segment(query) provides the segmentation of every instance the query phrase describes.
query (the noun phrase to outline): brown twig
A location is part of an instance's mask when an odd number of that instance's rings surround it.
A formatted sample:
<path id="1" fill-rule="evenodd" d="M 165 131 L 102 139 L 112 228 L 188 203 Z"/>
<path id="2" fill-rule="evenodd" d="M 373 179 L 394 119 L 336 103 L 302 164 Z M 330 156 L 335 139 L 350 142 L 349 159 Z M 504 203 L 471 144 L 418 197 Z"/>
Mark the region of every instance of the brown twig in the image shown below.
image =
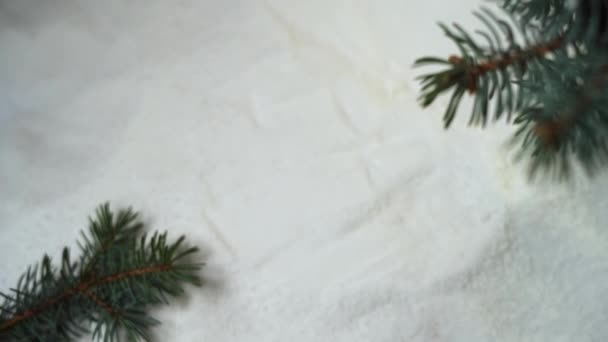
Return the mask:
<path id="1" fill-rule="evenodd" d="M 91 292 L 90 291 L 86 291 L 81 293 L 90 299 L 107 312 L 112 316 L 116 316 L 116 311 L 107 303 L 101 299 Z"/>
<path id="2" fill-rule="evenodd" d="M 512 51 L 504 57 L 492 59 L 483 62 L 476 65 L 469 66 L 465 73 L 467 88 L 470 94 L 474 93 L 477 89 L 477 79 L 481 76 L 489 72 L 505 68 L 513 64 L 522 63 L 531 58 L 541 57 L 562 47 L 564 39 L 561 36 L 548 42 L 532 46 L 526 50 L 520 51 Z M 462 57 L 451 55 L 448 60 L 453 64 L 459 64 L 463 61 Z"/>

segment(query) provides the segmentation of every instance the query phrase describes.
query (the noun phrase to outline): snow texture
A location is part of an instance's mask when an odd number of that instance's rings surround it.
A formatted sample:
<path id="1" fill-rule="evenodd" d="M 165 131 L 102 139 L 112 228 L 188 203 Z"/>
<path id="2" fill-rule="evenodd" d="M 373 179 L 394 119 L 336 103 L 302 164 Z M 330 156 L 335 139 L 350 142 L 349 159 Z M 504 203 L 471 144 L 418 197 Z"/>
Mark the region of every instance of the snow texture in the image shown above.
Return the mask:
<path id="1" fill-rule="evenodd" d="M 573 185 L 527 185 L 521 166 L 512 163 L 503 143 L 513 130 L 501 123 L 484 130 L 465 127 L 469 109 L 463 107 L 453 128 L 445 132 L 440 121 L 446 99 L 423 111 L 416 102 L 418 88 L 411 62 L 422 55 L 447 55 L 457 50 L 436 25 L 437 21 L 464 23 L 467 28 L 481 27 L 470 13 L 483 3 L 477 1 L 335 0 L 217 0 L 129 0 L 0 0 L 0 210 L 0 288 L 7 291 L 27 265 L 37 261 L 45 250 L 57 259 L 63 245 L 73 246 L 91 211 L 103 201 L 140 210 L 153 229 L 168 229 L 173 238 L 183 234 L 205 249 L 207 285 L 183 300 L 155 311 L 164 323 L 154 331 L 159 341 L 605 341 L 608 337 L 608 277 L 607 180 L 578 181 Z"/>

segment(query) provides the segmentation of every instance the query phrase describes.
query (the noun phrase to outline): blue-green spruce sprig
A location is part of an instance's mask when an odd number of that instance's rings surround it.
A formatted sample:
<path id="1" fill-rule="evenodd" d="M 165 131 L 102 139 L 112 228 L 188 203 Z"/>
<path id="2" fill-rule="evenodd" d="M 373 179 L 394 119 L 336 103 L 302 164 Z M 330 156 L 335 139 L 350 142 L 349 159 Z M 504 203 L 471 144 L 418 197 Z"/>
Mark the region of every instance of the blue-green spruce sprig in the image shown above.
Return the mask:
<path id="1" fill-rule="evenodd" d="M 503 20 L 486 8 L 473 14 L 485 25 L 485 31 L 477 30 L 481 44 L 456 23 L 452 28 L 440 23 L 443 32 L 458 46 L 461 55 L 453 55 L 448 58 L 424 57 L 417 60 L 415 66 L 434 64 L 442 66 L 443 70 L 420 76 L 422 91 L 420 98 L 423 107 L 429 106 L 441 95 L 451 90 L 452 94 L 444 114 L 445 129 L 449 127 L 465 94 L 473 95 L 473 107 L 469 125 L 481 124 L 484 128 L 492 108 L 495 121 L 506 113 L 508 120 L 518 127 L 511 142 L 522 148 L 516 155 L 520 161 L 527 155 L 529 176 L 533 178 L 542 171 L 561 180 L 568 179 L 575 160 L 591 176 L 608 162 L 606 113 L 608 90 L 606 75 L 608 56 L 608 0 L 581 0 L 575 3 L 562 0 L 491 0 L 499 3 L 509 21 Z M 517 119 L 511 121 L 513 114 Z"/>
<path id="2" fill-rule="evenodd" d="M 566 60 L 569 64 L 561 66 L 562 73 L 549 73 L 541 80 L 530 79 L 521 85 L 536 94 L 535 102 L 523 109 L 513 122 L 519 127 L 510 142 L 521 146 L 517 154 L 518 160 L 528 160 L 528 173 L 531 178 L 536 177 L 540 171 L 548 171 L 553 178 L 565 181 L 572 174 L 574 164 L 580 165 L 588 176 L 592 176 L 605 167 L 608 161 L 608 53 L 594 49 L 594 52 L 577 58 L 576 63 Z"/>
<path id="3" fill-rule="evenodd" d="M 0 293 L 4 300 L 0 307 L 0 341 L 73 341 L 85 333 L 92 333 L 93 339 L 103 341 L 118 341 L 123 337 L 129 341 L 148 341 L 150 337 L 149 328 L 160 323 L 146 312 L 150 305 L 168 303 L 168 296 L 179 296 L 184 294 L 186 284 L 201 286 L 201 280 L 198 273 L 203 264 L 189 260 L 199 251 L 196 247 L 184 247 L 184 235 L 173 242 L 168 241 L 167 233 L 155 232 L 150 238 L 142 231 L 144 226 L 137 213 L 128 208 L 119 210 L 115 215 L 107 203 L 98 207 L 94 218 L 89 218 L 89 233 L 82 233 L 82 239 L 79 243 L 81 256 L 74 262 L 67 247 L 63 249 L 60 265 L 54 266 L 49 256 L 45 255 L 40 263 L 30 266 L 20 278 L 16 286 L 7 293 Z"/>
<path id="4" fill-rule="evenodd" d="M 510 23 L 497 17 L 493 12 L 483 7 L 480 12 L 474 12 L 475 16 L 484 24 L 488 32 L 479 30 L 475 32 L 482 37 L 485 44 L 478 42 L 457 23 L 451 28 L 441 23 L 439 25 L 447 36 L 455 43 L 460 52 L 459 56 L 453 55 L 446 59 L 438 57 L 424 57 L 415 61 L 415 66 L 438 64 L 445 66 L 443 70 L 417 77 L 421 80 L 422 92 L 420 98 L 423 108 L 431 105 L 440 95 L 451 90 L 452 94 L 444 114 L 444 127 L 449 128 L 455 116 L 463 96 L 467 93 L 474 96 L 474 104 L 469 122 L 470 125 L 486 125 L 491 107 L 490 101 L 494 100 L 494 120 L 498 120 L 506 112 L 508 122 L 512 115 L 534 99 L 529 92 L 521 92 L 517 84 L 525 79 L 526 75 L 539 72 L 544 69 L 554 67 L 552 62 L 544 57 L 562 47 L 563 39 L 559 34 L 549 39 L 535 30 L 520 27 L 519 32 L 524 39 L 523 43 L 518 42 L 517 35 Z"/>

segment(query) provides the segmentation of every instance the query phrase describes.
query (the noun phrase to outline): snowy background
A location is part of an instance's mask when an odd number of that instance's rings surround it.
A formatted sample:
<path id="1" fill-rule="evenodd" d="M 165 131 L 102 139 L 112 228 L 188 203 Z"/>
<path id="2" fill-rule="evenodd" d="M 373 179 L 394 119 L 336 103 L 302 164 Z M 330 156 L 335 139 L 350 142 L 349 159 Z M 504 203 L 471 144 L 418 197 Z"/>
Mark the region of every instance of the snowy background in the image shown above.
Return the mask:
<path id="1" fill-rule="evenodd" d="M 153 230 L 169 230 L 172 238 L 184 234 L 205 250 L 207 286 L 192 292 L 189 302 L 176 302 L 155 312 L 164 323 L 154 331 L 160 341 L 605 341 L 608 335 L 608 247 L 607 181 L 579 181 L 573 185 L 527 185 L 520 165 L 512 163 L 502 144 L 512 131 L 503 124 L 484 130 L 467 128 L 468 109 L 463 106 L 452 129 L 443 131 L 441 119 L 446 99 L 423 111 L 417 104 L 418 86 L 413 77 L 426 70 L 412 70 L 413 59 L 425 55 L 447 55 L 457 51 L 436 25 L 438 21 L 463 23 L 469 29 L 482 27 L 470 13 L 481 5 L 481 1 L 337 0 L 183 0 L 179 1 L 1 0 L 0 11 L 0 290 L 7 290 L 28 265 L 39 260 L 44 251 L 57 258 L 63 245 L 73 246 L 97 204 L 109 200 L 114 207 L 131 205 L 141 211 Z"/>

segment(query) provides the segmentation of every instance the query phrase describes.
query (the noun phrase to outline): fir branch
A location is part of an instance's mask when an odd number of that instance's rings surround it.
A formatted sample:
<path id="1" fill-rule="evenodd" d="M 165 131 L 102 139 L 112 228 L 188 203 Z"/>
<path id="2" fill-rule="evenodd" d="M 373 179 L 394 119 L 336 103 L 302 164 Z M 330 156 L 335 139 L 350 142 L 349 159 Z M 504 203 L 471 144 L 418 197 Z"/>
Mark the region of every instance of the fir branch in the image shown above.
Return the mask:
<path id="1" fill-rule="evenodd" d="M 448 128 L 455 117 L 458 106 L 465 92 L 475 95 L 473 110 L 469 124 L 486 124 L 491 99 L 497 94 L 497 102 L 495 108 L 495 120 L 499 119 L 504 112 L 508 113 L 508 122 L 512 113 L 520 109 L 531 100 L 526 93 L 518 92 L 513 85 L 524 80 L 526 75 L 539 69 L 551 67 L 551 62 L 546 59 L 546 55 L 563 48 L 564 39 L 560 34 L 549 40 L 544 40 L 537 31 L 526 29 L 522 26 L 518 27 L 524 37 L 526 45 L 522 47 L 516 40 L 514 31 L 509 23 L 496 17 L 489 9 L 482 8 L 481 12 L 474 13 L 485 25 L 489 32 L 475 31 L 486 40 L 487 45 L 483 46 L 476 42 L 458 24 L 454 24 L 454 31 L 441 23 L 440 26 L 448 37 L 454 41 L 461 52 L 461 56 L 451 56 L 446 60 L 436 57 L 424 57 L 416 60 L 414 65 L 437 64 L 447 65 L 448 69 L 418 77 L 422 83 L 421 105 L 426 107 L 433 103 L 437 97 L 453 88 L 452 95 L 444 115 L 445 128 Z M 508 47 L 503 47 L 496 27 L 500 28 L 508 43 Z"/>
<path id="2" fill-rule="evenodd" d="M 84 245 L 78 244 L 83 252 L 80 263 L 87 266 L 82 269 L 81 277 L 86 278 L 93 272 L 98 265 L 99 259 L 105 256 L 112 255 L 110 248 L 115 249 L 125 248 L 124 243 L 135 236 L 143 227 L 143 223 L 137 221 L 138 214 L 129 209 L 119 211 L 118 215 L 114 224 L 113 214 L 109 208 L 109 204 L 105 203 L 96 210 L 97 221 L 89 218 L 89 226 L 92 233 L 90 239 L 86 234 L 82 233 Z"/>
<path id="3" fill-rule="evenodd" d="M 82 294 L 93 299 L 93 301 L 105 310 L 111 313 L 116 312 L 109 305 L 89 292 L 88 291 L 92 288 L 106 284 L 120 281 L 126 279 L 153 273 L 167 272 L 171 269 L 172 265 L 165 264 L 161 265 L 154 265 L 147 267 L 138 269 L 134 269 L 119 273 L 109 275 L 100 279 L 95 278 L 89 281 L 80 283 L 73 287 L 66 290 L 59 296 L 47 299 L 44 303 L 26 310 L 21 313 L 16 315 L 11 319 L 0 324 L 0 332 L 7 331 L 23 321 L 27 320 L 40 313 L 47 310 L 51 307 L 60 304 L 73 298 L 74 296 Z"/>
<path id="4" fill-rule="evenodd" d="M 496 121 L 506 111 L 508 123 L 513 112 L 517 114 L 514 124 L 519 126 L 511 142 L 523 146 L 516 157 L 530 156 L 529 175 L 532 179 L 542 170 L 563 181 L 571 174 L 572 162 L 577 160 L 590 177 L 601 167 L 608 163 L 608 112 L 608 0 L 495 0 L 511 19 L 511 23 L 501 19 L 485 8 L 474 14 L 486 26 L 486 31 L 475 31 L 486 41 L 485 45 L 479 44 L 456 23 L 452 28 L 439 24 L 444 32 L 458 47 L 461 55 L 453 55 L 448 58 L 426 57 L 418 59 L 414 65 L 439 64 L 447 68 L 438 72 L 419 76 L 422 86 L 421 103 L 423 107 L 429 106 L 439 96 L 448 91 L 453 91 L 444 114 L 445 129 L 449 127 L 466 92 L 475 97 L 469 124 L 480 123 L 485 127 L 491 100 L 495 99 L 494 116 Z M 516 41 L 513 26 L 518 29 L 523 45 Z"/>
<path id="5" fill-rule="evenodd" d="M 578 0 L 573 13 L 574 20 L 570 23 L 569 34 L 571 40 L 577 40 L 590 47 L 594 47 L 601 46 L 605 47 L 608 42 L 608 0 Z"/>
<path id="6" fill-rule="evenodd" d="M 534 86 L 526 86 L 538 94 L 539 100 L 532 106 L 523 110 L 514 123 L 520 126 L 511 143 L 521 142 L 523 148 L 518 155 L 519 160 L 524 155 L 530 156 L 529 175 L 533 178 L 543 170 L 558 179 L 565 180 L 571 173 L 572 161 L 576 159 L 590 177 L 608 161 L 608 123 L 608 66 L 605 62 L 608 58 L 605 52 L 597 55 L 577 58 L 577 66 L 564 66 L 563 69 L 574 69 L 577 73 L 566 73 L 561 77 L 542 84 L 531 82 Z"/>
<path id="7" fill-rule="evenodd" d="M 197 272 L 203 264 L 186 261 L 199 249 L 182 247 L 184 236 L 172 243 L 167 242 L 167 233 L 154 233 L 150 239 L 136 234 L 144 225 L 137 219 L 138 215 L 130 209 L 120 210 L 115 219 L 107 203 L 98 208 L 95 219 L 90 219 L 89 235 L 83 234 L 84 243 L 80 244 L 82 255 L 79 262 L 71 262 L 68 249 L 64 248 L 60 269 L 52 268 L 50 258 L 45 255 L 41 263 L 29 268 L 20 279 L 12 295 L 0 293 L 5 300 L 0 307 L 0 340 L 57 341 L 70 341 L 88 331 L 86 324 L 94 324 L 93 338 L 114 341 L 124 332 L 132 340 L 149 340 L 148 327 L 160 323 L 145 313 L 147 305 L 168 302 L 166 295 L 178 296 L 184 293 L 184 284 L 202 285 Z"/>
<path id="8" fill-rule="evenodd" d="M 554 25 L 564 19 L 564 17 L 568 17 L 569 13 L 564 13 L 569 10 L 568 1 L 560 0 L 494 0 L 500 3 L 501 7 L 508 11 L 517 15 L 525 25 L 535 22 L 539 23 L 546 28 Z"/>

